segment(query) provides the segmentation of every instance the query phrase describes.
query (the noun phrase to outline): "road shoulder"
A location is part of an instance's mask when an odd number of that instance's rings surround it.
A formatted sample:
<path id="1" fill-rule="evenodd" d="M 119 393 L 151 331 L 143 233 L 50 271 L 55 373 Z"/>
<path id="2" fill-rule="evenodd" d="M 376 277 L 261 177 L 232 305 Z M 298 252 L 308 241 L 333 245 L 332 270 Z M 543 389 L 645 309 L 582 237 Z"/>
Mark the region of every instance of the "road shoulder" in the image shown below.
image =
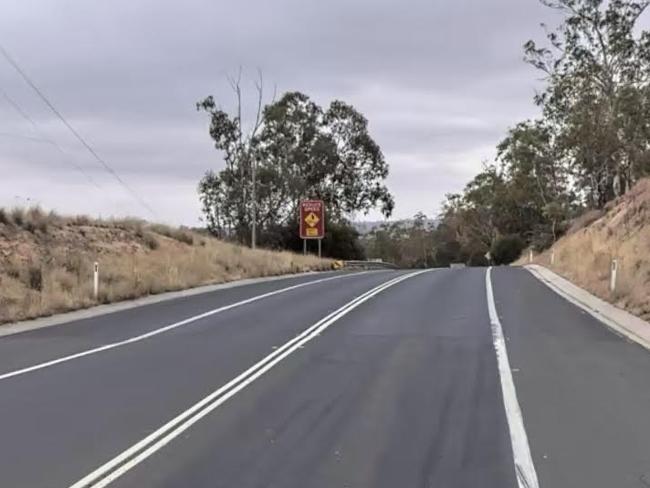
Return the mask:
<path id="1" fill-rule="evenodd" d="M 541 265 L 528 265 L 524 266 L 530 273 L 556 293 L 591 315 L 618 334 L 650 350 L 650 323 L 643 320 L 597 297 Z"/>

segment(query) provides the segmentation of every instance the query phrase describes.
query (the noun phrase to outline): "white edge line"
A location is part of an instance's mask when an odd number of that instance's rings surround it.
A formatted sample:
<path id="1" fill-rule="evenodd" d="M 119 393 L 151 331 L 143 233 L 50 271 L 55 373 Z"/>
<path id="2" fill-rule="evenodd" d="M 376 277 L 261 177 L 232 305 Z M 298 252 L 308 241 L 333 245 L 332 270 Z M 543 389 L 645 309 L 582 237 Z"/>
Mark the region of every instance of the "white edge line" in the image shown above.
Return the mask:
<path id="1" fill-rule="evenodd" d="M 208 285 L 202 285 L 182 290 L 166 292 L 105 304 L 96 305 L 53 315 L 0 324 L 0 337 L 4 337 L 55 326 L 65 325 L 71 322 L 83 321 L 155 304 L 163 302 L 202 295 L 211 294 L 215 292 L 248 286 L 304 277 L 324 275 L 331 275 L 333 271 L 310 271 L 310 272 L 286 274 L 282 275 L 243 279 Z"/>
<path id="2" fill-rule="evenodd" d="M 511 441 L 516 475 L 519 488 L 539 488 L 539 484 L 531 453 L 520 406 L 518 400 L 508 356 L 503 330 L 498 315 L 494 298 L 491 277 L 491 266 L 486 273 L 486 290 L 489 314 L 494 346 L 496 354 L 505 410 Z"/>
<path id="3" fill-rule="evenodd" d="M 366 273 L 364 272 L 342 275 L 309 281 L 256 296 L 215 309 L 151 331 L 146 333 L 123 340 L 76 353 L 3 374 L 0 374 L 0 381 L 15 377 L 70 361 L 131 344 L 142 341 L 155 336 L 214 315 L 229 310 L 280 294 L 295 290 L 301 288 L 333 280 L 357 276 Z"/>
<path id="4" fill-rule="evenodd" d="M 69 487 L 70 488 L 101 488 L 106 486 L 166 445 L 190 427 L 268 371 L 285 358 L 319 335 L 332 324 L 369 299 L 402 281 L 429 271 L 425 270 L 397 277 L 362 294 L 308 328 L 300 334 L 203 399 L 146 437 Z"/>
<path id="5" fill-rule="evenodd" d="M 532 274 L 537 279 L 554 292 L 572 304 L 589 314 L 600 322 L 612 332 L 641 346 L 650 351 L 650 343 L 645 339 L 606 315 L 603 311 L 593 307 L 574 296 L 568 291 L 564 290 L 547 278 L 535 268 L 526 266 L 524 268 Z M 597 297 L 593 297 L 600 300 L 613 307 L 615 306 Z M 570 282 L 574 286 L 581 288 Z M 547 271 L 553 272 L 551 269 Z M 560 276 L 561 279 L 566 279 Z M 637 319 L 639 317 L 633 316 Z"/>

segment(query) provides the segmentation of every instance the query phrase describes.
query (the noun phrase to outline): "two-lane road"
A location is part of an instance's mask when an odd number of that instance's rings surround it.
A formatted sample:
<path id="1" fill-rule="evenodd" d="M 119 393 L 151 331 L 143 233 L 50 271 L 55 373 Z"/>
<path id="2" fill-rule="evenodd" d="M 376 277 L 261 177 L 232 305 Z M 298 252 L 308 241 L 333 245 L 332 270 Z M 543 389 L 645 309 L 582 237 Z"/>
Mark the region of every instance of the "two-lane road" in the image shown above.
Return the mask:
<path id="1" fill-rule="evenodd" d="M 403 271 L 315 275 L 243 286 L 155 304 L 71 323 L 0 338 L 0 488 L 151 487 L 301 487 L 429 487 L 514 488 L 539 478 L 539 487 L 650 487 L 650 353 L 613 335 L 599 323 L 553 293 L 523 269 L 493 268 L 486 283 L 486 269 Z"/>

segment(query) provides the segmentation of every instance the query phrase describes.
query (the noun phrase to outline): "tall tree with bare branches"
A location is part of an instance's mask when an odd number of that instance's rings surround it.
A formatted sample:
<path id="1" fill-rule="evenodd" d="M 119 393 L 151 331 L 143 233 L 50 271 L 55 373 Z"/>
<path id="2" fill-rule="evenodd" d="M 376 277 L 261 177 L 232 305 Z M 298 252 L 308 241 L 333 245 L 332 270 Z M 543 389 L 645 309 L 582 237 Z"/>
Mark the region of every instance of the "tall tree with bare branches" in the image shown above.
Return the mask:
<path id="1" fill-rule="evenodd" d="M 293 224 L 297 218 L 298 204 L 302 198 L 319 198 L 325 201 L 329 218 L 342 221 L 357 211 L 363 213 L 377 207 L 386 217 L 391 214 L 394 204 L 393 198 L 384 183 L 388 173 L 388 165 L 379 146 L 370 135 L 366 118 L 350 105 L 340 101 L 333 101 L 326 111 L 302 93 L 290 91 L 277 100 L 263 107 L 262 77 L 257 86 L 257 113 L 248 132 L 244 131 L 242 119 L 242 99 L 239 78 L 231 82 L 237 100 L 237 112 L 233 117 L 218 107 L 212 96 L 198 103 L 198 108 L 207 112 L 210 117 L 210 135 L 224 156 L 225 168 L 218 173 L 208 172 L 199 184 L 199 191 L 209 229 L 218 235 L 233 237 L 242 242 L 255 242 L 255 224 L 262 229 Z"/>
<path id="2" fill-rule="evenodd" d="M 264 85 L 262 72 L 258 70 L 258 78 L 254 84 L 256 92 L 255 113 L 252 125 L 247 130 L 243 116 L 243 107 L 242 73 L 241 68 L 236 77 L 228 75 L 227 79 L 236 99 L 235 114 L 231 115 L 218 106 L 212 95 L 197 103 L 197 109 L 207 112 L 210 118 L 209 132 L 216 148 L 222 152 L 226 168 L 218 174 L 209 170 L 199 184 L 199 192 L 208 227 L 216 234 L 223 237 L 227 234 L 234 237 L 241 242 L 249 242 L 255 248 L 256 240 L 257 212 L 257 178 L 256 149 L 258 132 L 263 124 L 263 111 Z"/>

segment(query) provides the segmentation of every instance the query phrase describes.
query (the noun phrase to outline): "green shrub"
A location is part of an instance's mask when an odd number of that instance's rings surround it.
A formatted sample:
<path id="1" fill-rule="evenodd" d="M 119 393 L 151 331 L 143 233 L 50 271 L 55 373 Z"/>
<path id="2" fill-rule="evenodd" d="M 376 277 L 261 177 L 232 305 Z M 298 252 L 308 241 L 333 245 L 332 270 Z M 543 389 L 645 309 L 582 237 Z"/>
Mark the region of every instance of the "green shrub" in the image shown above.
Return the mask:
<path id="1" fill-rule="evenodd" d="M 491 248 L 491 257 L 495 265 L 506 265 L 511 263 L 518 259 L 527 244 L 524 241 L 519 235 L 514 234 L 501 237 L 494 241 Z"/>

